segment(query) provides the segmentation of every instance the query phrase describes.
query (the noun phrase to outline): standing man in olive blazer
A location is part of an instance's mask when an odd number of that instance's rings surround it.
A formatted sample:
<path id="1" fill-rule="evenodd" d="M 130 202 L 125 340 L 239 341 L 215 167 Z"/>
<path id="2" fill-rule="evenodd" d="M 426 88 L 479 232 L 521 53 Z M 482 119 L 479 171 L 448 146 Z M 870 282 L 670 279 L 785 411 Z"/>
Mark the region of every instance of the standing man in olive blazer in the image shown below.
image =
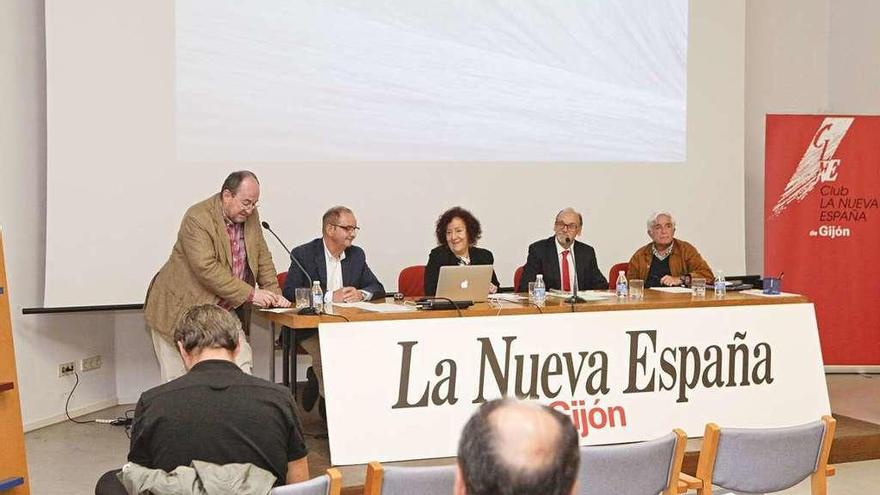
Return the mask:
<path id="1" fill-rule="evenodd" d="M 251 171 L 238 171 L 229 175 L 223 183 L 220 192 L 190 207 L 184 216 L 170 257 L 154 278 L 147 293 L 145 305 L 145 319 L 150 330 L 163 381 L 167 382 L 183 375 L 186 371 L 176 345 L 172 341 L 173 326 L 179 315 L 191 306 L 202 304 L 216 304 L 237 314 L 246 333 L 249 328 L 251 307 L 287 307 L 291 304 L 281 294 L 273 261 L 262 234 L 259 217 L 256 208 L 260 192 L 257 177 Z M 235 362 L 244 371 L 250 374 L 252 366 L 252 350 L 243 335 L 241 350 Z"/>

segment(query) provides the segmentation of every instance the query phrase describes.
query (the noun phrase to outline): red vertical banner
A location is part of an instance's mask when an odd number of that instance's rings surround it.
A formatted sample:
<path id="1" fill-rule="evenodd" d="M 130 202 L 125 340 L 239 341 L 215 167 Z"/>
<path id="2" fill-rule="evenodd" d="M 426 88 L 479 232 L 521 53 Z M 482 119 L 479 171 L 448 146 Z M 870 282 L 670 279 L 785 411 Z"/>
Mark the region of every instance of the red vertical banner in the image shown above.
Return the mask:
<path id="1" fill-rule="evenodd" d="M 777 276 L 784 272 L 782 291 L 801 293 L 809 297 L 815 305 L 825 365 L 880 365 L 880 204 L 880 116 L 767 115 L 766 120 L 765 163 L 765 233 L 764 256 L 765 276 Z"/>

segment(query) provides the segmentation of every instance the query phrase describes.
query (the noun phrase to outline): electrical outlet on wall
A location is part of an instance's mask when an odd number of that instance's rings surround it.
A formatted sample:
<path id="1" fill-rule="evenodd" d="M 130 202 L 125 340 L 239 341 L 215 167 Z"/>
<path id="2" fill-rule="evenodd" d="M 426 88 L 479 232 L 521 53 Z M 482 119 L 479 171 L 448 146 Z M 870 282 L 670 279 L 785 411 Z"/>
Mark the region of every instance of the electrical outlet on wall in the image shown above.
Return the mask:
<path id="1" fill-rule="evenodd" d="M 76 370 L 76 362 L 67 362 L 59 365 L 58 372 L 58 376 L 61 377 L 73 374 Z"/>
<path id="2" fill-rule="evenodd" d="M 84 372 L 94 370 L 101 368 L 102 364 L 102 359 L 101 355 L 96 355 L 91 357 L 85 358 L 80 361 L 80 369 Z"/>

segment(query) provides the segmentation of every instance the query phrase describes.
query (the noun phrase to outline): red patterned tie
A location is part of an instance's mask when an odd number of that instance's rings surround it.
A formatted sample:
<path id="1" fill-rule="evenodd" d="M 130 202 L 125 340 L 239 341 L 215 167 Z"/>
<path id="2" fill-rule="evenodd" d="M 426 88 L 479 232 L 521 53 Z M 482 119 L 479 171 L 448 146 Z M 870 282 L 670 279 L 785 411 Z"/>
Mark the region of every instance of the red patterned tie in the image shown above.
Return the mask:
<path id="1" fill-rule="evenodd" d="M 570 283 L 570 272 L 568 260 L 569 250 L 564 250 L 562 253 L 562 289 L 567 292 L 571 290 Z"/>

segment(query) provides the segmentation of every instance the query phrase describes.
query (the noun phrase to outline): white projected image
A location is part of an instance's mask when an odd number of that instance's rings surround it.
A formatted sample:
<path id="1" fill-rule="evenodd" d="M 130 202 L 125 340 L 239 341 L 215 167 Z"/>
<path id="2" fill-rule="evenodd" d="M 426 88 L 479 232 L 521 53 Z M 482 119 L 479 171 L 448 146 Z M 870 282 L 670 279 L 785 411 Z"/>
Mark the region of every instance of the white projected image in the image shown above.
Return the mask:
<path id="1" fill-rule="evenodd" d="M 178 158 L 187 161 L 577 161 L 685 161 L 688 0 L 558 0 L 524 1 L 456 0 L 441 1 L 376 0 L 260 0 L 256 1 L 176 0 L 176 125 Z"/>

